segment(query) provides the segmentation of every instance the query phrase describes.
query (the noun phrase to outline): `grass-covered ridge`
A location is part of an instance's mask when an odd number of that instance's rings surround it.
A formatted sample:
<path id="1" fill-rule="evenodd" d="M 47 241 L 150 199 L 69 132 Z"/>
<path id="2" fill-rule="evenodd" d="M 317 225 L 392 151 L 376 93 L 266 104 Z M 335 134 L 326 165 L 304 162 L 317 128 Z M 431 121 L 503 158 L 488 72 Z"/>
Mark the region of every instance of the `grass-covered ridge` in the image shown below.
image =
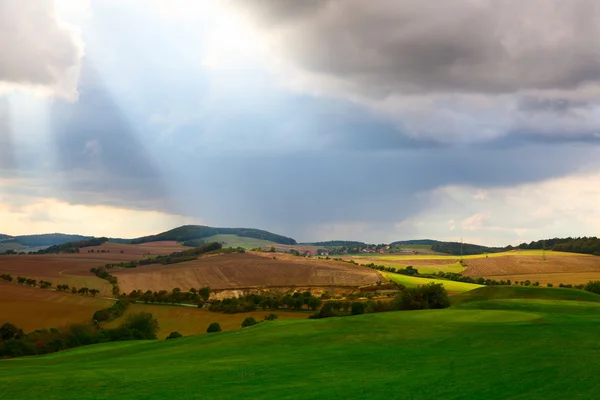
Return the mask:
<path id="1" fill-rule="evenodd" d="M 458 305 L 471 302 L 487 301 L 498 299 L 527 299 L 550 300 L 564 300 L 577 301 L 596 302 L 600 303 L 600 295 L 582 290 L 563 288 L 549 288 L 521 286 L 485 286 L 454 296 L 452 300 L 453 305 Z"/>
<path id="2" fill-rule="evenodd" d="M 0 361 L 0 391 L 5 399 L 147 399 L 186 398 L 321 399 L 325 398 L 412 399 L 536 399 L 595 398 L 598 390 L 597 376 L 600 372 L 600 347 L 597 333 L 600 326 L 599 304 L 592 301 L 580 302 L 557 300 L 570 290 L 550 290 L 537 288 L 531 292 L 542 293 L 549 300 L 511 299 L 504 309 L 464 309 L 460 307 L 438 310 L 392 312 L 330 319 L 274 321 L 239 330 L 166 341 L 148 341 L 95 345 L 45 356 Z M 543 301 L 565 304 L 554 308 L 544 306 Z M 497 307 L 502 307 L 502 301 L 490 300 Z M 479 293 L 484 300 L 483 290 L 478 289 L 469 293 Z"/>

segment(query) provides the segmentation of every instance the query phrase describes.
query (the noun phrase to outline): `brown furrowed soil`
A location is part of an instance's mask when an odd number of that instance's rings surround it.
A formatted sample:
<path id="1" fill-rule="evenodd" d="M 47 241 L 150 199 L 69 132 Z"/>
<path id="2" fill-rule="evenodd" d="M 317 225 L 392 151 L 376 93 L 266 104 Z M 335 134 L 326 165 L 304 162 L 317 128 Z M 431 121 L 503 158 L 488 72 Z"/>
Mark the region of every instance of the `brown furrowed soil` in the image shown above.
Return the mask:
<path id="1" fill-rule="evenodd" d="M 57 254 L 39 254 L 0 256 L 0 273 L 11 274 L 16 281 L 16 276 L 23 276 L 28 278 L 43 279 L 52 282 L 54 287 L 59 284 L 67 284 L 78 288 L 84 286 L 100 290 L 103 295 L 110 295 L 112 286 L 105 280 L 98 278 L 91 273 L 90 269 L 108 264 L 140 260 L 147 254 L 154 255 L 162 255 L 186 249 L 175 242 L 155 242 L 138 245 L 111 243 L 105 243 L 100 246 L 87 247 L 80 249 L 80 253 L 70 254 L 65 253 Z"/>
<path id="2" fill-rule="evenodd" d="M 600 257 L 592 256 L 557 256 L 549 255 L 545 260 L 540 256 L 512 256 L 466 259 L 467 268 L 462 274 L 471 277 L 482 277 L 503 280 L 521 281 L 528 280 L 532 282 L 538 281 L 542 284 L 551 283 L 556 285 L 560 283 L 569 284 L 581 284 L 593 280 L 600 280 Z"/>
<path id="3" fill-rule="evenodd" d="M 98 297 L 76 295 L 14 284 L 5 283 L 0 281 L 0 324 L 10 322 L 22 329 L 27 333 L 37 329 L 59 328 L 69 324 L 91 321 L 94 312 L 112 305 L 114 301 L 102 299 Z"/>
<path id="4" fill-rule="evenodd" d="M 186 290 L 192 287 L 196 288 L 208 286 L 212 289 L 229 289 L 267 287 L 333 286 L 356 287 L 375 283 L 384 279 L 378 272 L 367 268 L 340 262 L 309 259 L 276 253 L 249 253 L 244 254 L 225 254 L 202 257 L 198 260 L 168 265 L 150 265 L 111 273 L 118 277 L 120 289 L 126 293 L 136 289 L 147 290 L 170 290 L 176 287 Z"/>
<path id="5" fill-rule="evenodd" d="M 160 330 L 158 336 L 159 339 L 164 339 L 172 332 L 178 332 L 185 336 L 199 334 L 204 334 L 210 323 L 217 322 L 220 324 L 223 331 L 240 329 L 242 321 L 248 317 L 253 317 L 258 321 L 263 320 L 265 316 L 272 313 L 277 315 L 279 319 L 290 319 L 307 318 L 312 312 L 278 311 L 273 311 L 269 310 L 235 314 L 228 314 L 211 312 L 206 309 L 201 309 L 190 307 L 158 305 L 131 304 L 123 316 L 105 325 L 108 328 L 115 327 L 119 325 L 127 315 L 140 312 L 148 312 L 158 319 Z"/>

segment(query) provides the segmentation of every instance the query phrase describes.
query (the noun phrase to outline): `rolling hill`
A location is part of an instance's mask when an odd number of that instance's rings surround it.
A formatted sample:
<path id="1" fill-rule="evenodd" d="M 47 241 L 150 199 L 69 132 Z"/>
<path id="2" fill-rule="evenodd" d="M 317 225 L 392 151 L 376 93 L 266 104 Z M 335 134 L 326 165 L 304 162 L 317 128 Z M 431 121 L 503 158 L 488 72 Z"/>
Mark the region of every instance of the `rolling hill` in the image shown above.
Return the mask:
<path id="1" fill-rule="evenodd" d="M 280 244 L 291 245 L 295 245 L 296 241 L 294 239 L 262 230 L 247 228 L 223 228 L 195 225 L 185 225 L 159 234 L 142 237 L 130 240 L 130 243 L 137 244 L 158 241 L 173 241 L 183 242 L 196 239 L 203 239 L 217 235 L 235 235 L 240 237 L 258 239 Z"/>
<path id="2" fill-rule="evenodd" d="M 186 337 L 180 339 L 107 343 L 82 347 L 44 356 L 0 360 L 0 389 L 6 399 L 142 399 L 184 398 L 321 399 L 325 398 L 414 399 L 538 399 L 551 400 L 596 398 L 600 369 L 597 331 L 600 324 L 598 296 L 576 301 L 566 289 L 528 288 L 528 299 L 510 293 L 496 294 L 479 289 L 465 294 L 473 300 L 447 309 L 377 313 L 343 318 L 284 320 L 272 321 L 233 331 Z"/>

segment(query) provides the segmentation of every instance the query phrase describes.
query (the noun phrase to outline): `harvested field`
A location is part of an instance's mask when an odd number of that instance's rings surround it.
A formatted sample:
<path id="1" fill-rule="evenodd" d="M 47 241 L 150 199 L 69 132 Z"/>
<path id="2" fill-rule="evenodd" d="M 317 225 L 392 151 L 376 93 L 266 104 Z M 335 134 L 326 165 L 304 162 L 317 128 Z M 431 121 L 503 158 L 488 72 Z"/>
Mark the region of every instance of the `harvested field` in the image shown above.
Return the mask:
<path id="1" fill-rule="evenodd" d="M 90 321 L 95 311 L 111 306 L 115 302 L 96 297 L 76 295 L 48 290 L 0 282 L 0 324 L 8 321 L 28 332 L 38 329 L 58 328 L 68 324 Z"/>
<path id="2" fill-rule="evenodd" d="M 371 284 L 384 279 L 378 272 L 367 268 L 340 262 L 313 260 L 286 255 L 270 253 L 242 254 L 225 254 L 203 257 L 197 260 L 169 265 L 151 265 L 113 272 L 118 277 L 121 290 L 128 292 L 136 289 L 149 290 L 171 289 L 177 287 L 184 289 L 207 286 L 213 289 L 226 289 L 268 287 L 323 286 L 337 286 L 356 287 Z"/>
<path id="3" fill-rule="evenodd" d="M 174 242 L 157 242 L 134 245 L 114 243 L 104 243 L 103 245 L 83 248 L 80 253 L 72 254 L 63 253 L 59 254 L 39 254 L 0 256 L 0 273 L 8 273 L 15 277 L 19 275 L 36 279 L 44 279 L 52 282 L 53 286 L 60 284 L 66 284 L 70 286 L 94 288 L 101 290 L 101 293 L 107 295 L 111 293 L 111 286 L 108 282 L 97 277 L 90 273 L 91 268 L 102 266 L 108 263 L 117 263 L 138 260 L 142 259 L 144 254 L 158 255 L 171 253 L 186 248 Z"/>
<path id="4" fill-rule="evenodd" d="M 538 281 L 543 284 L 550 283 L 556 284 L 563 283 L 577 284 L 600 279 L 600 257 L 583 255 L 575 256 L 571 255 L 565 256 L 553 253 L 546 256 L 545 262 L 541 256 L 522 256 L 518 257 L 512 256 L 481 258 L 467 260 L 467 269 L 462 273 L 467 276 L 499 279 L 523 280 Z"/>
<path id="5" fill-rule="evenodd" d="M 272 313 L 278 315 L 278 320 L 306 318 L 311 314 L 310 312 L 278 311 L 273 311 L 269 310 L 235 314 L 227 314 L 211 312 L 206 309 L 201 309 L 189 307 L 157 305 L 133 304 L 125 312 L 124 317 L 130 314 L 140 312 L 149 312 L 158 319 L 160 330 L 158 335 L 159 339 L 163 339 L 171 333 L 175 331 L 185 336 L 200 334 L 204 334 L 210 323 L 217 322 L 220 324 L 223 331 L 227 331 L 241 328 L 241 324 L 244 319 L 248 317 L 254 317 L 257 321 L 261 321 L 267 315 Z M 105 327 L 116 327 L 123 321 L 123 317 L 108 323 Z"/>

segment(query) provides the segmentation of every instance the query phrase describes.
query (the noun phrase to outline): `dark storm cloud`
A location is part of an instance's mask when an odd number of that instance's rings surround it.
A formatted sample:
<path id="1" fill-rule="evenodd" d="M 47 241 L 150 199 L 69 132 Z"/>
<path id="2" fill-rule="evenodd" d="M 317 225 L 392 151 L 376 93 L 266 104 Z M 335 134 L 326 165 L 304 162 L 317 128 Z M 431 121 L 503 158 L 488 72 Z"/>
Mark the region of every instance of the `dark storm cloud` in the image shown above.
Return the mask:
<path id="1" fill-rule="evenodd" d="M 356 100 L 394 121 L 402 133 L 417 139 L 449 143 L 490 140 L 516 132 L 526 132 L 555 139 L 578 140 L 591 134 L 600 123 L 600 40 L 600 5 L 586 0 L 562 1 L 533 0 L 525 2 L 514 0 L 449 1 L 433 2 L 414 0 L 327 0 L 306 3 L 300 13 L 295 2 L 262 1 L 248 2 L 233 0 L 235 4 L 271 42 L 274 53 L 289 64 L 288 75 L 303 77 L 296 89 L 314 93 L 316 87 L 321 95 Z M 552 113 L 549 121 L 542 118 L 539 113 Z M 284 82 L 290 78 L 283 73 Z"/>
<path id="2" fill-rule="evenodd" d="M 273 1 L 237 2 L 238 6 L 256 18 L 260 26 L 287 45 L 282 51 L 298 66 L 312 72 L 349 80 L 368 93 L 377 87 L 383 95 L 390 91 L 504 93 L 528 89 L 573 88 L 588 82 L 597 82 L 600 78 L 600 41 L 600 9 L 594 2 L 579 0 L 565 2 L 540 0 L 526 2 L 510 0 L 424 2 L 419 0 L 381 0 L 377 1 L 337 0 L 314 2 L 282 2 Z"/>

